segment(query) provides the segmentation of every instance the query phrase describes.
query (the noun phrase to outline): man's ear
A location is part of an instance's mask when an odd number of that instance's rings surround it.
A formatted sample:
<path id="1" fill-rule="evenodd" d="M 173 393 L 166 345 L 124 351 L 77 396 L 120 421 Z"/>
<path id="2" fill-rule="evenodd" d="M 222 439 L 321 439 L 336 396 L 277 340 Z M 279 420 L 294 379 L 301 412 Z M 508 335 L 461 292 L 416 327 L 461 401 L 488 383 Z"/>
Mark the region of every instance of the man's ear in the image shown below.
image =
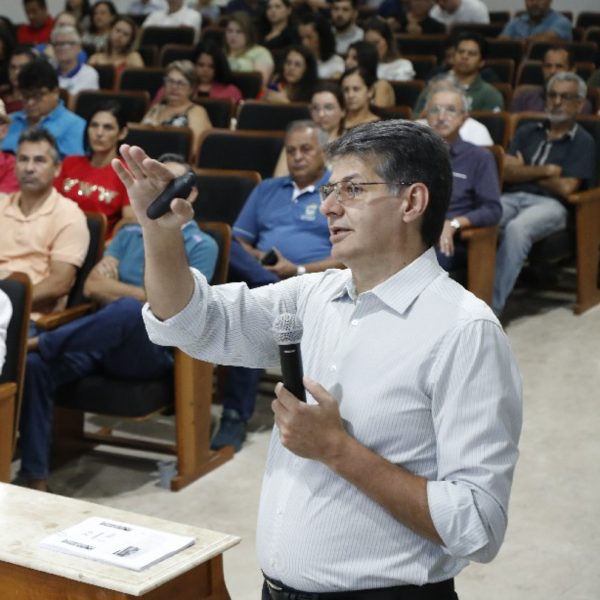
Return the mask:
<path id="1" fill-rule="evenodd" d="M 425 184 L 419 182 L 414 184 L 413 184 L 405 191 L 403 205 L 403 220 L 406 224 L 412 222 L 422 217 L 426 210 L 429 203 L 429 190 Z"/>

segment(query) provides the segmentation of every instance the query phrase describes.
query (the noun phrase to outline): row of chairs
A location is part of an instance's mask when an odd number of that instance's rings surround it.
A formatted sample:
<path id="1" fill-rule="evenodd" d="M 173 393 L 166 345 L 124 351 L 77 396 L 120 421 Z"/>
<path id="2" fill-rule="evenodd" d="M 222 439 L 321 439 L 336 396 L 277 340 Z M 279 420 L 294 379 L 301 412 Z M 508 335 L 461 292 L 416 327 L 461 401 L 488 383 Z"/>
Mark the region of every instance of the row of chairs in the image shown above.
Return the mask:
<path id="1" fill-rule="evenodd" d="M 234 453 L 230 447 L 215 452 L 210 449 L 210 409 L 213 398 L 213 365 L 190 357 L 176 349 L 173 374 L 165 378 L 142 382 L 119 380 L 99 375 L 86 377 L 74 383 L 60 388 L 56 401 L 53 465 L 57 466 L 100 444 L 175 455 L 177 459 L 177 474 L 171 482 L 171 490 L 178 490 L 231 459 Z M 24 273 L 14 273 L 8 279 L 0 281 L 0 288 L 7 292 L 13 304 L 13 315 L 7 335 L 7 358 L 0 380 L 0 481 L 10 481 L 11 463 L 16 444 L 25 369 L 25 363 L 32 289 L 29 279 Z M 170 407 L 175 407 L 175 439 L 166 443 L 116 435 L 109 427 L 90 432 L 84 428 L 84 414 L 88 412 L 122 418 L 141 419 L 161 412 Z M 85 301 L 81 292 L 85 279 L 101 255 L 106 225 L 105 216 L 91 213 L 86 216 L 91 239 L 87 258 L 77 275 L 76 284 L 70 294 L 67 308 L 37 321 L 40 328 L 50 330 L 94 310 L 93 304 Z M 218 263 L 212 283 L 223 283 L 227 276 L 231 231 L 229 224 L 217 222 L 200 222 L 201 228 L 216 239 L 219 247 Z"/>

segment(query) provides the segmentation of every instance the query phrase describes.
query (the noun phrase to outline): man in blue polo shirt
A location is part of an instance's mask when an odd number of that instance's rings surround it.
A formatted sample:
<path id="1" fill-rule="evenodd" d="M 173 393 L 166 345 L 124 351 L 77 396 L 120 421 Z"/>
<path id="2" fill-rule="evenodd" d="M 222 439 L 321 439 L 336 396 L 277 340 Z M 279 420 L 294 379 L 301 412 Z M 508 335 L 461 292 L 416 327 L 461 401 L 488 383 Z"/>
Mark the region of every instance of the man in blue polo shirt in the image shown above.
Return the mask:
<path id="1" fill-rule="evenodd" d="M 489 150 L 462 140 L 458 132 L 468 116 L 468 99 L 462 90 L 448 83 L 431 94 L 426 105 L 427 122 L 449 144 L 453 177 L 452 194 L 441 236 L 436 251 L 440 265 L 449 272 L 465 269 L 467 262 L 467 247 L 457 234 L 462 228 L 470 226 L 482 227 L 498 224 L 502 211 L 500 203 L 500 188 L 497 168 L 494 157 Z"/>
<path id="2" fill-rule="evenodd" d="M 86 123 L 84 119 L 65 108 L 64 104 L 60 97 L 57 74 L 52 66 L 44 59 L 39 58 L 32 61 L 23 67 L 18 76 L 18 85 L 23 101 L 23 110 L 11 113 L 11 125 L 2 145 L 2 150 L 15 152 L 19 137 L 24 130 L 30 127 L 39 126 L 49 131 L 56 140 L 61 160 L 66 156 L 84 154 L 83 140 Z"/>
<path id="3" fill-rule="evenodd" d="M 54 393 L 58 386 L 97 372 L 124 379 L 149 379 L 159 377 L 173 367 L 172 349 L 156 345 L 149 341 L 141 314 L 146 297 L 144 286 L 144 255 L 142 229 L 136 222 L 123 226 L 113 238 L 102 259 L 91 272 L 84 285 L 84 294 L 102 306 L 100 310 L 30 340 L 20 423 L 21 477 L 25 485 L 43 491 L 47 490 Z M 181 229 L 189 265 L 199 270 L 210 280 L 215 268 L 218 252 L 217 244 L 210 236 L 202 233 L 192 220 Z M 190 167 L 170 160 L 163 163 L 177 176 L 185 173 Z"/>
<path id="4" fill-rule="evenodd" d="M 576 118 L 583 108 L 587 90 L 585 83 L 579 76 L 570 72 L 560 72 L 553 76 L 547 84 L 546 122 L 526 123 L 519 127 L 509 147 L 505 162 L 504 179 L 507 184 L 501 198 L 503 212 L 500 224 L 500 242 L 497 253 L 493 303 L 492 307 L 497 314 L 501 313 L 533 244 L 551 234 L 565 229 L 567 224 L 566 198 L 574 192 L 595 185 L 596 149 L 593 137 L 576 123 Z"/>
<path id="5" fill-rule="evenodd" d="M 526 39 L 530 41 L 538 41 L 551 42 L 559 40 L 572 41 L 572 26 L 569 20 L 563 15 L 551 9 L 552 0 L 525 0 L 526 12 L 518 15 L 508 22 L 501 33 L 500 37 L 515 39 Z"/>
<path id="6" fill-rule="evenodd" d="M 249 287 L 257 287 L 294 276 L 340 266 L 330 256 L 331 246 L 326 218 L 320 212 L 319 187 L 328 181 L 330 174 L 325 165 L 323 150 L 328 138 L 312 121 L 294 121 L 286 130 L 285 147 L 289 176 L 264 180 L 253 190 L 236 221 L 233 230 L 235 238 L 231 248 L 229 277 L 230 281 L 245 281 Z M 212 442 L 213 450 L 229 445 L 239 450 L 246 436 L 246 424 L 254 410 L 256 391 L 262 370 L 233 367 L 227 371 L 223 396 L 223 413 L 219 429 Z M 260 263 L 270 252 L 275 264 L 265 265 Z"/>

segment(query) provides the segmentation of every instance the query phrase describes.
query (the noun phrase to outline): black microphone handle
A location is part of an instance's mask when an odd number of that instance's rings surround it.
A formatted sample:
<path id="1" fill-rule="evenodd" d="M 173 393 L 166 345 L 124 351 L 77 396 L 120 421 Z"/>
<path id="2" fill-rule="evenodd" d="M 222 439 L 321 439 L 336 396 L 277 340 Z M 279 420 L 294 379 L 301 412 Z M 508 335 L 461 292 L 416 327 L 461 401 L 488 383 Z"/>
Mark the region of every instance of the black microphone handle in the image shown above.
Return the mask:
<path id="1" fill-rule="evenodd" d="M 303 371 L 300 347 L 299 343 L 295 344 L 279 345 L 281 370 L 282 368 L 283 381 L 284 387 L 300 400 L 306 403 L 306 395 L 303 383 Z"/>

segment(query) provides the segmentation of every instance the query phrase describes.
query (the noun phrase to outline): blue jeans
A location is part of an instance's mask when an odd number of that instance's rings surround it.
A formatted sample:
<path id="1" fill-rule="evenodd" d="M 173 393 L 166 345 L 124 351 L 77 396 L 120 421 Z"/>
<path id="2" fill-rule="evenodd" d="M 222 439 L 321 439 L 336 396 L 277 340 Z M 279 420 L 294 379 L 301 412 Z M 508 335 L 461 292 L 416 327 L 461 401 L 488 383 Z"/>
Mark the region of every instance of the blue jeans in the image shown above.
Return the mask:
<path id="1" fill-rule="evenodd" d="M 141 314 L 142 303 L 132 298 L 122 298 L 108 305 L 97 312 L 67 324 L 54 331 L 39 335 L 39 351 L 28 353 L 20 425 L 21 475 L 29 479 L 45 479 L 48 474 L 49 456 L 52 431 L 54 397 L 57 387 L 93 373 L 100 373 L 119 378 L 143 380 L 160 377 L 172 367 L 173 361 L 172 353 L 169 349 L 153 344 L 148 338 Z"/>
<path id="2" fill-rule="evenodd" d="M 262 370 L 258 369 L 239 367 L 229 367 L 225 379 L 223 393 L 223 410 L 235 410 L 244 421 L 248 421 L 254 412 L 257 389 Z M 265 268 L 234 238 L 231 246 L 229 268 L 229 281 L 244 281 L 251 288 L 278 282 L 279 278 Z"/>
<path id="3" fill-rule="evenodd" d="M 502 194 L 501 201 L 503 212 L 499 227 L 500 243 L 497 251 L 496 264 L 496 270 L 492 308 L 496 314 L 500 314 L 515 284 L 519 274 L 533 244 L 551 234 L 565 229 L 567 221 L 567 209 L 559 200 L 549 197 L 522 192 Z"/>

